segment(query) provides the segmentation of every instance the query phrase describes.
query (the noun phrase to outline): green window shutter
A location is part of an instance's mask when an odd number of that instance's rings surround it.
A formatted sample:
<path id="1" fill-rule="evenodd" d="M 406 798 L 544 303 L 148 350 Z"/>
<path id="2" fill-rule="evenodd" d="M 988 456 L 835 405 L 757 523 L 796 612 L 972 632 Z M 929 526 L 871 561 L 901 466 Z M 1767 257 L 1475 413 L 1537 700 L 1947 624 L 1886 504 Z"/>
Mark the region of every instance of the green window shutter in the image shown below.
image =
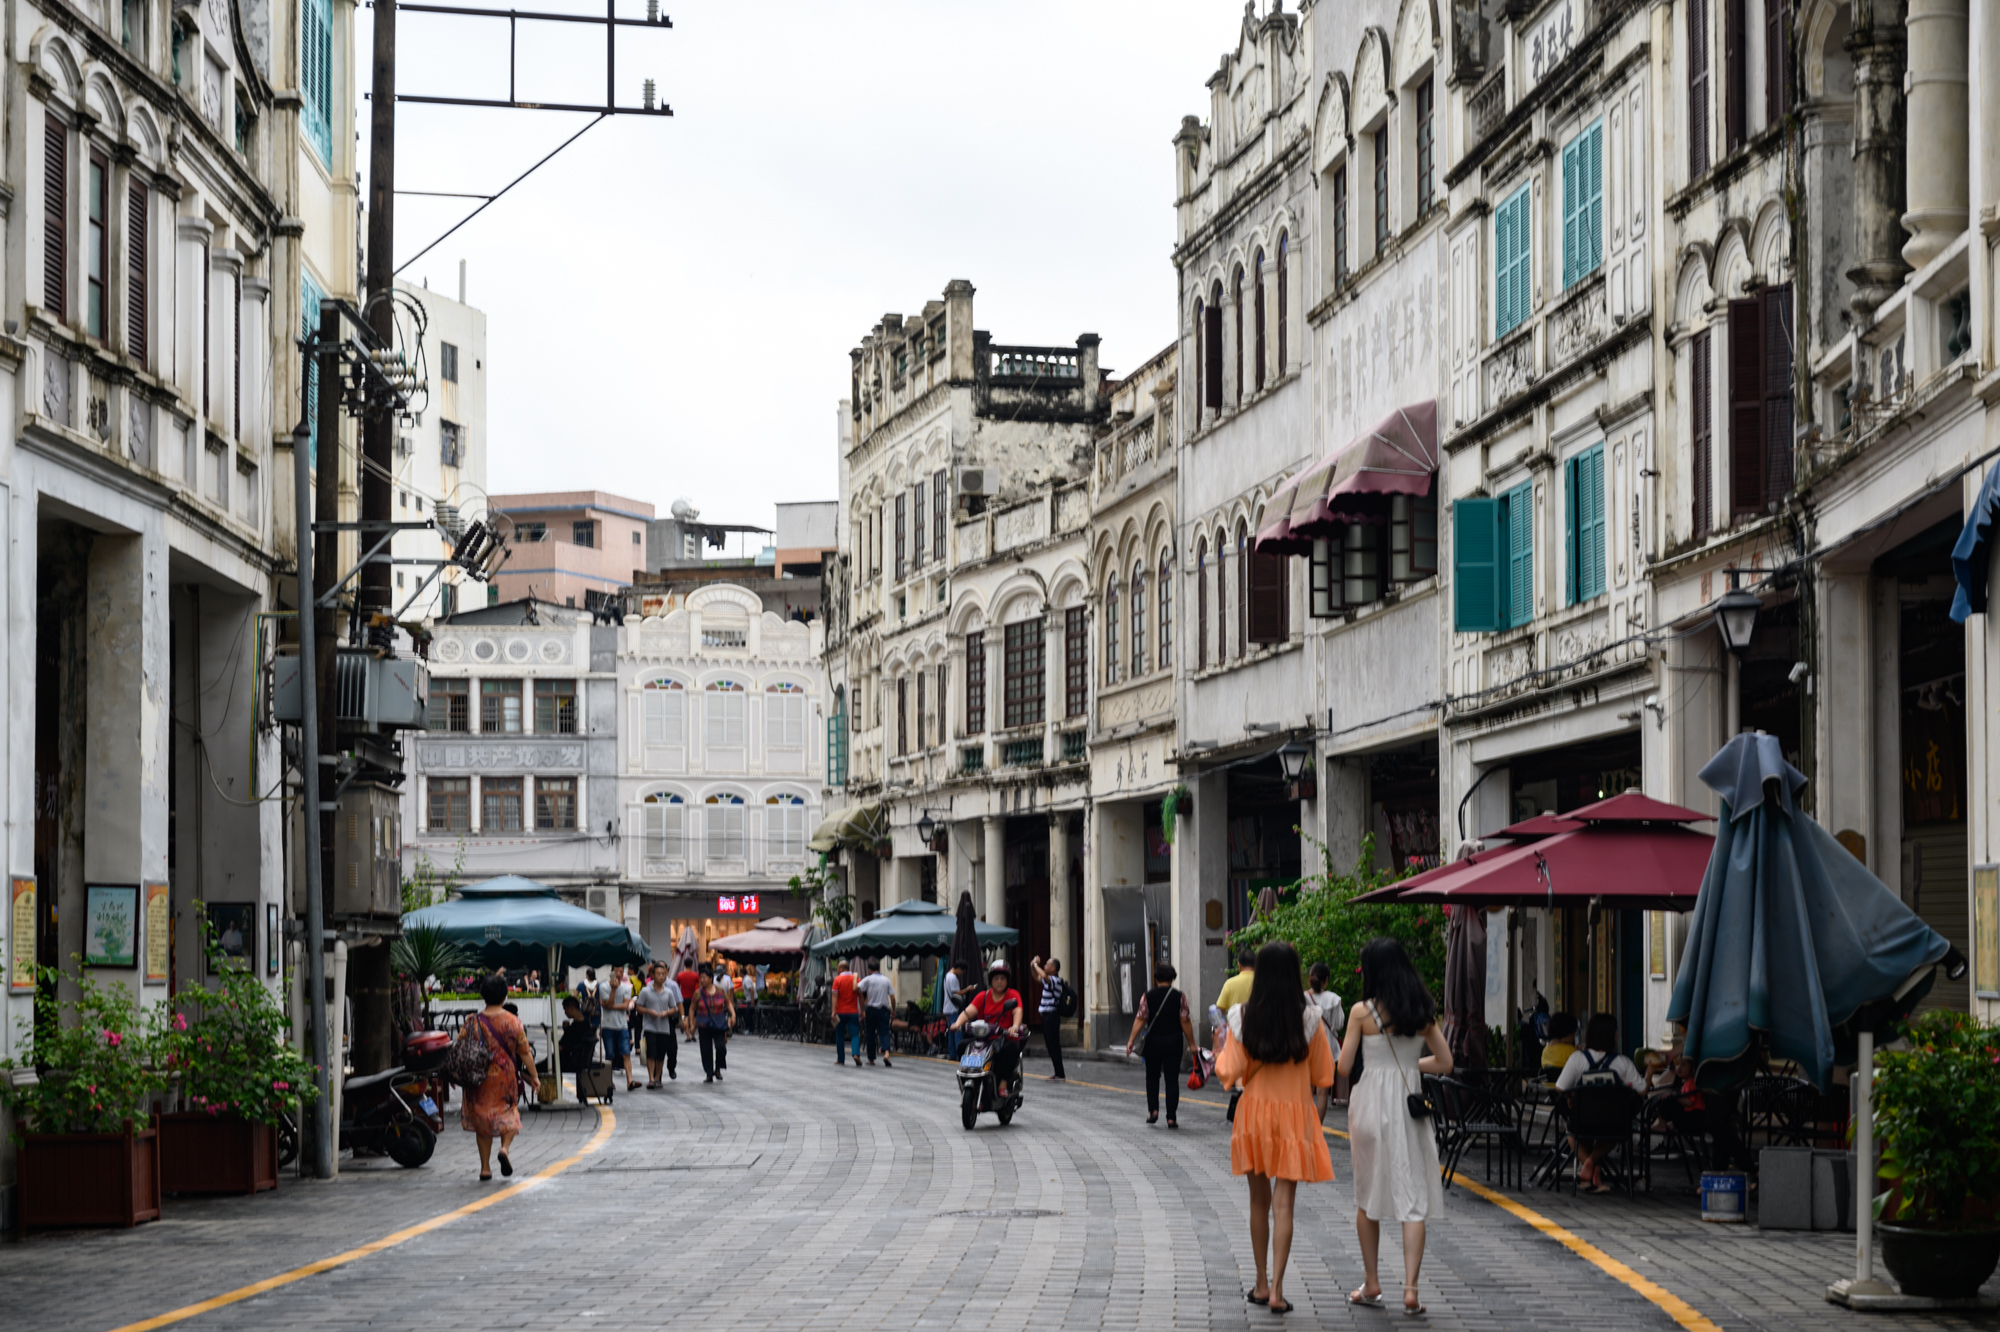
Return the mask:
<path id="1" fill-rule="evenodd" d="M 1523 483 L 1503 496 L 1507 560 L 1505 575 L 1505 623 L 1509 627 L 1527 624 L 1534 618 L 1533 589 L 1533 524 L 1532 483 Z"/>
<path id="2" fill-rule="evenodd" d="M 1505 627 L 1501 604 L 1499 500 L 1488 498 L 1464 498 L 1452 503 L 1453 551 L 1454 629 L 1459 632 L 1489 632 Z"/>
<path id="3" fill-rule="evenodd" d="M 1564 284 L 1565 289 L 1601 267 L 1603 248 L 1603 224 L 1602 120 L 1580 133 L 1562 152 L 1564 199 Z"/>
<path id="4" fill-rule="evenodd" d="M 1585 273 L 1596 271 L 1601 265 L 1603 257 L 1603 181 L 1602 158 L 1603 126 L 1600 120 L 1587 132 L 1588 160 L 1584 167 L 1587 214 L 1583 229 L 1583 241 L 1588 247 L 1588 262 Z"/>
<path id="5" fill-rule="evenodd" d="M 1579 601 L 1580 530 L 1579 489 L 1580 458 L 1571 458 L 1564 462 L 1565 556 L 1565 592 L 1566 604 L 1573 605 Z"/>
<path id="6" fill-rule="evenodd" d="M 303 369 L 306 387 L 306 409 L 309 432 L 309 456 L 313 467 L 317 466 L 317 437 L 319 396 L 317 359 L 307 359 Z M 316 335 L 319 327 L 323 294 L 309 274 L 302 274 L 301 309 L 301 338 L 309 340 Z"/>
<path id="7" fill-rule="evenodd" d="M 1529 187 L 1525 185 L 1497 208 L 1495 216 L 1495 278 L 1496 336 L 1503 335 L 1524 322 L 1529 313 L 1529 291 L 1531 270 L 1532 236 L 1529 220 Z"/>
<path id="8" fill-rule="evenodd" d="M 1565 289 L 1575 282 L 1579 274 L 1580 206 L 1581 200 L 1579 162 L 1582 141 L 1580 137 L 1562 150 L 1561 163 L 1563 186 L 1563 283 Z"/>
<path id="9" fill-rule="evenodd" d="M 1578 476 L 1579 510 L 1578 538 L 1582 549 L 1579 565 L 1578 600 L 1586 600 L 1603 594 L 1606 590 L 1607 539 L 1605 491 L 1603 471 L 1604 451 L 1601 442 L 1576 460 Z"/>

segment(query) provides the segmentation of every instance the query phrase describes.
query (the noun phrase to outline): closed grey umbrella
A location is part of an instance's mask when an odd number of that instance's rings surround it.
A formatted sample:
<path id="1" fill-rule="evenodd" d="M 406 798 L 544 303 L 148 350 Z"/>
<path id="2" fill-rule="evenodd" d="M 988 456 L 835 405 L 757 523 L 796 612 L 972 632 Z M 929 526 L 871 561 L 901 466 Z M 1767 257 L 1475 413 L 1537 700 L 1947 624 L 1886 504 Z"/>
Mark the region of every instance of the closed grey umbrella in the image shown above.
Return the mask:
<path id="1" fill-rule="evenodd" d="M 982 978 L 982 954 L 976 931 L 977 916 L 969 892 L 962 892 L 956 912 L 956 926 L 949 957 L 951 965 L 961 968 L 967 984 L 978 985 Z"/>
<path id="2" fill-rule="evenodd" d="M 1488 1064 L 1488 1033 L 1485 1021 L 1486 968 L 1486 925 L 1482 908 L 1471 904 L 1454 904 L 1446 908 L 1451 916 L 1448 938 L 1444 993 L 1445 1033 L 1456 1064 L 1470 1070 L 1484 1069 Z"/>

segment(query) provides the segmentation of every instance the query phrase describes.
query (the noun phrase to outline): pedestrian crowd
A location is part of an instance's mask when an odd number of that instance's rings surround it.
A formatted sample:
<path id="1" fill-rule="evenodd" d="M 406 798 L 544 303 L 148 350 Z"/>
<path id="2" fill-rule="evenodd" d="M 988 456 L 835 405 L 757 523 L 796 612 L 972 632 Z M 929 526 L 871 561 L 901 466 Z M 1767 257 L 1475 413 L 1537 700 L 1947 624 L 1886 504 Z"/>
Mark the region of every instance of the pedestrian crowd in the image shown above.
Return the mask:
<path id="1" fill-rule="evenodd" d="M 595 968 L 587 968 L 575 991 L 563 999 L 565 1019 L 559 1043 L 563 1072 L 576 1073 L 598 1067 L 597 1050 L 601 1047 L 604 1064 L 624 1076 L 628 1090 L 659 1090 L 678 1076 L 679 1043 L 684 1039 L 696 1041 L 707 1084 L 722 1080 L 727 1065 L 728 1037 L 737 1025 L 736 984 L 721 963 L 697 964 L 691 960 L 676 974 L 663 961 L 650 964 L 643 985 L 635 985 L 623 965 L 613 966 L 601 981 Z M 647 1081 L 639 1082 L 634 1061 L 635 1053 L 643 1063 Z M 755 993 L 755 980 L 744 978 L 746 999 Z"/>

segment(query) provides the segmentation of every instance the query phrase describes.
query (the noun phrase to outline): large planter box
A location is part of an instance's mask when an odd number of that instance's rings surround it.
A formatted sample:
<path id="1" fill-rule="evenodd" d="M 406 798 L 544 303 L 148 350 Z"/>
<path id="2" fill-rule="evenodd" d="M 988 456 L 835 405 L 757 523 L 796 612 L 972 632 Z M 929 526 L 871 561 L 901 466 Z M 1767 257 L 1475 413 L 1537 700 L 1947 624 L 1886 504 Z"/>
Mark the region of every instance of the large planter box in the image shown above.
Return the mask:
<path id="1" fill-rule="evenodd" d="M 216 1116 L 190 1112 L 161 1115 L 158 1120 L 161 1192 L 168 1194 L 250 1194 L 276 1188 L 279 1163 L 276 1126 L 252 1123 L 238 1116 Z"/>
<path id="2" fill-rule="evenodd" d="M 121 1134 L 26 1135 L 18 1157 L 21 1223 L 24 1229 L 81 1226 L 131 1226 L 160 1217 L 161 1178 L 158 1132 L 152 1128 Z"/>

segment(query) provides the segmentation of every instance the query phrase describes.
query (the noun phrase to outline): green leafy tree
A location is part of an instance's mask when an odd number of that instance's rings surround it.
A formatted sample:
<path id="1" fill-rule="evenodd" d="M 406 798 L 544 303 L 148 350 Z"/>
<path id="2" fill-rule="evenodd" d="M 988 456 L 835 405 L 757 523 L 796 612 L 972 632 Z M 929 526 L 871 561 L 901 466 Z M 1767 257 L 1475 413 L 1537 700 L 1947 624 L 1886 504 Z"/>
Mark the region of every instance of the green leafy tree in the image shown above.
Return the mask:
<path id="1" fill-rule="evenodd" d="M 223 955 L 204 919 L 203 930 L 212 981 L 209 987 L 184 989 L 176 999 L 180 1010 L 164 1016 L 155 1037 L 163 1069 L 179 1076 L 182 1103 L 190 1110 L 216 1115 L 234 1114 L 255 1123 L 276 1124 L 286 1110 L 316 1095 L 313 1065 L 290 1043 L 289 1018 L 275 991 L 258 980 L 254 970 Z"/>
<path id="2" fill-rule="evenodd" d="M 150 1097 L 167 1084 L 156 1064 L 157 1024 L 148 1023 L 127 987 L 101 984 L 92 971 L 79 965 L 76 974 L 66 976 L 50 966 L 36 969 L 41 997 L 36 1002 L 23 1059 L 0 1060 L 0 1069 L 34 1068 L 39 1080 L 31 1086 L 15 1085 L 12 1079 L 0 1078 L 0 1101 L 14 1111 L 17 1143 L 23 1133 L 118 1133 L 147 1123 Z M 77 987 L 76 997 L 67 1001 L 50 998 L 68 983 Z"/>
<path id="3" fill-rule="evenodd" d="M 466 852 L 465 843 L 461 839 L 453 865 L 449 871 L 442 871 L 422 852 L 417 853 L 411 873 L 401 880 L 402 912 L 406 914 L 443 902 L 462 883 Z"/>
<path id="4" fill-rule="evenodd" d="M 424 1028 L 428 1030 L 433 1026 L 428 985 L 433 978 L 453 977 L 476 966 L 477 956 L 472 950 L 448 938 L 443 925 L 405 925 L 402 933 L 391 945 L 391 967 L 400 981 L 415 988 Z"/>
<path id="5" fill-rule="evenodd" d="M 1399 938 L 1433 996 L 1442 996 L 1448 921 L 1440 906 L 1353 902 L 1354 898 L 1402 879 L 1413 871 L 1376 868 L 1372 833 L 1364 837 L 1357 862 L 1350 873 L 1338 872 L 1329 847 L 1307 835 L 1319 853 L 1322 870 L 1279 892 L 1279 904 L 1230 936 L 1230 954 L 1282 938 L 1297 947 L 1304 968 L 1323 961 L 1330 969 L 1329 987 L 1350 1004 L 1360 992 L 1359 958 L 1362 947 L 1378 936 Z"/>
<path id="6" fill-rule="evenodd" d="M 828 889 L 838 883 L 822 856 L 819 862 L 800 875 L 793 875 L 787 883 L 793 893 L 809 896 L 811 903 L 811 922 L 831 936 L 843 933 L 853 926 L 854 904 L 852 896 L 844 892 L 830 893 Z"/>
<path id="7" fill-rule="evenodd" d="M 1883 1219 L 1916 1226 L 1949 1229 L 1990 1215 L 2000 1192 L 2000 1029 L 1979 1026 L 1966 1012 L 1939 1009 L 1911 1019 L 1904 1027 L 1908 1048 L 1878 1053 L 1873 1096 L 1876 1128 L 1884 1143 L 1879 1175 L 1893 1186 L 1874 1200 L 1875 1214 Z"/>

